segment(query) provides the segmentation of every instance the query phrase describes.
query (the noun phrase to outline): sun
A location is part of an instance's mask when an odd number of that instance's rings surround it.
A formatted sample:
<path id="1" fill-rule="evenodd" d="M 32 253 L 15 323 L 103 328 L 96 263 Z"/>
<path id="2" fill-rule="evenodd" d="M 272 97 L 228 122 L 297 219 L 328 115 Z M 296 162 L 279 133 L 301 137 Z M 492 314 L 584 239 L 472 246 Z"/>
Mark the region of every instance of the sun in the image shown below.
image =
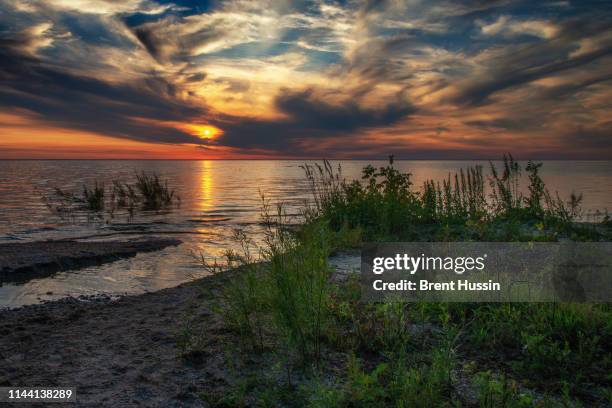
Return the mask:
<path id="1" fill-rule="evenodd" d="M 187 128 L 193 135 L 203 139 L 212 139 L 216 137 L 222 133 L 221 129 L 210 125 L 192 124 L 188 124 Z"/>

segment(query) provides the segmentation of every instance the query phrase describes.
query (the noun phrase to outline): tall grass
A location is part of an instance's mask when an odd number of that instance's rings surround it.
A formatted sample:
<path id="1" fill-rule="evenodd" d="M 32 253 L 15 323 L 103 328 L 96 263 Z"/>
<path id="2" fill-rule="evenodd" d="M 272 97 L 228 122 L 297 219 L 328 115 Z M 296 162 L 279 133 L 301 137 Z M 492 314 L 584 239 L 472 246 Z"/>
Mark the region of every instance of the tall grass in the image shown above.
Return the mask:
<path id="1" fill-rule="evenodd" d="M 133 186 L 127 183 L 124 183 L 118 180 L 114 180 L 112 189 L 111 194 L 111 202 L 113 206 L 113 210 L 117 208 L 127 209 L 130 214 L 133 214 L 139 200 L 137 193 Z"/>
<path id="2" fill-rule="evenodd" d="M 327 258 L 331 250 L 330 232 L 325 225 L 318 223 L 308 224 L 300 233 L 301 239 L 286 228 L 287 216 L 280 205 L 273 210 L 268 201 L 263 200 L 262 217 L 264 228 L 264 243 L 259 247 L 247 240 L 245 232 L 237 231 L 236 236 L 241 248 L 239 252 L 232 251 L 226 254 L 226 267 L 242 271 L 225 289 L 222 296 L 221 312 L 230 326 L 235 329 L 242 339 L 262 349 L 266 348 L 265 339 L 275 339 L 276 346 L 281 346 L 290 354 L 295 354 L 302 363 L 318 363 L 321 355 L 321 342 L 329 319 L 330 285 L 330 270 L 327 264 Z M 207 260 L 200 260 L 204 265 L 211 268 Z M 220 270 L 218 264 L 211 269 Z"/>
<path id="3" fill-rule="evenodd" d="M 319 224 L 311 224 L 302 232 L 307 239 L 298 240 L 276 223 L 284 217 L 280 207 L 275 218 L 269 217 L 264 218 L 266 226 L 266 247 L 264 254 L 270 265 L 269 274 L 271 294 L 271 306 L 276 325 L 283 333 L 288 345 L 298 350 L 304 362 L 313 359 L 318 362 L 321 354 L 321 339 L 327 323 L 330 288 L 329 280 L 330 272 L 327 263 L 331 242 L 328 230 Z"/>
<path id="4" fill-rule="evenodd" d="M 105 194 L 104 185 L 99 185 L 96 181 L 92 189 L 90 189 L 86 186 L 83 187 L 83 199 L 85 203 L 88 210 L 96 212 L 103 210 L 104 206 L 104 198 Z"/>
<path id="5" fill-rule="evenodd" d="M 157 174 L 148 175 L 144 172 L 136 175 L 136 180 L 135 187 L 140 192 L 141 204 L 144 210 L 159 210 L 171 206 L 175 195 L 175 192 L 169 188 L 167 180 L 163 183 Z"/>
<path id="6" fill-rule="evenodd" d="M 52 197 L 44 196 L 43 200 L 47 205 L 50 208 L 62 213 L 66 213 L 77 210 L 82 210 L 96 213 L 102 211 L 105 206 L 105 192 L 104 185 L 97 182 L 95 182 L 93 187 L 83 186 L 82 194 L 80 195 L 67 191 L 61 189 L 57 187 L 54 188 L 54 196 Z"/>
<path id="7" fill-rule="evenodd" d="M 220 310 L 228 327 L 237 332 L 241 340 L 256 349 L 263 350 L 265 346 L 264 341 L 264 330 L 268 320 L 266 316 L 269 310 L 269 301 L 263 278 L 264 270 L 258 248 L 244 231 L 236 229 L 233 234 L 234 241 L 238 244 L 239 251 L 228 249 L 224 255 L 224 262 L 220 263 L 216 261 L 211 262 L 201 254 L 197 257 L 199 261 L 212 275 L 227 269 L 239 270 L 240 275 L 229 282 L 221 293 L 222 304 Z"/>
<path id="8" fill-rule="evenodd" d="M 135 181 L 125 182 L 121 180 L 113 180 L 111 187 L 107 189 L 104 184 L 95 181 L 92 187 L 84 185 L 81 194 L 66 191 L 56 187 L 53 194 L 41 197 L 44 203 L 53 211 L 63 216 L 83 212 L 93 213 L 98 217 L 103 218 L 104 209 L 112 218 L 117 210 L 127 210 L 131 217 L 137 209 L 148 211 L 157 211 L 171 208 L 174 204 L 180 205 L 180 198 L 168 185 L 168 181 L 162 181 L 159 175 L 147 173 L 135 174 Z"/>
<path id="9" fill-rule="evenodd" d="M 511 155 L 504 155 L 500 169 L 491 161 L 489 174 L 485 175 L 482 166 L 469 167 L 440 180 L 426 180 L 420 190 L 413 188 L 410 174 L 401 172 L 394 167 L 391 160 L 387 166 L 376 168 L 369 165 L 363 168 L 361 180 L 346 181 L 342 176 L 340 167 L 336 171 L 328 161 L 320 165 L 304 165 L 306 177 L 311 187 L 314 205 L 310 210 L 307 219 L 325 219 L 334 231 L 344 228 L 361 228 L 364 232 L 364 239 L 422 239 L 425 225 L 429 228 L 430 239 L 444 239 L 455 234 L 457 238 L 503 240 L 518 236 L 522 224 L 535 225 L 541 223 L 544 229 L 555 229 L 547 239 L 556 239 L 557 232 L 573 228 L 572 224 L 581 214 L 581 195 L 572 194 L 568 202 L 548 190 L 540 175 L 542 164 L 529 161 L 524 170 Z M 521 192 L 521 177 L 524 171 L 527 175 L 526 195 Z M 465 236 L 465 229 L 461 230 L 466 225 L 475 227 L 468 233 L 476 236 Z"/>
<path id="10" fill-rule="evenodd" d="M 439 182 L 432 180 L 425 181 L 419 198 L 422 212 L 421 220 L 427 222 L 446 222 L 459 221 L 468 219 L 477 220 L 484 218 L 487 214 L 487 203 L 485 198 L 484 181 L 481 165 L 465 169 L 461 169 L 459 173 L 455 173 L 453 177 L 449 174 L 447 179 L 443 180 L 441 186 Z"/>

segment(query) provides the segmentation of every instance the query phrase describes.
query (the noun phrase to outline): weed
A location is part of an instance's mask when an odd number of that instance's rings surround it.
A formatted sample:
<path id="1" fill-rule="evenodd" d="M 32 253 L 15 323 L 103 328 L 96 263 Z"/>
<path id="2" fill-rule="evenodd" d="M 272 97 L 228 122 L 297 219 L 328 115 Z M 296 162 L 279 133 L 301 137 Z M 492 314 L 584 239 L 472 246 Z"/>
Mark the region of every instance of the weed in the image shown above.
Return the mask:
<path id="1" fill-rule="evenodd" d="M 333 249 L 358 246 L 361 240 L 412 240 L 550 241 L 566 235 L 576 239 L 599 239 L 603 237 L 595 228 L 585 229 L 573 223 L 580 214 L 581 196 L 573 194 L 567 203 L 548 191 L 540 175 L 542 164 L 529 162 L 525 168 L 528 195 L 520 192 L 522 168 L 510 155 L 505 155 L 500 170 L 491 164 L 488 178 L 479 166 L 461 170 L 441 181 L 427 180 L 420 191 L 414 191 L 410 174 L 395 169 L 392 158 L 384 167 L 365 166 L 360 180 L 347 182 L 338 168 L 326 161 L 321 165 L 303 165 L 313 196 L 312 204 L 303 211 L 305 223 L 296 231 L 285 228 L 287 216 L 280 205 L 273 210 L 269 203 L 263 199 L 264 244 L 255 257 L 244 233 L 236 238 L 243 243 L 241 253 L 226 253 L 226 266 L 243 269 L 226 287 L 222 296 L 224 319 L 240 336 L 262 351 L 266 342 L 280 350 L 279 366 L 287 370 L 287 387 L 264 386 L 257 394 L 261 405 L 404 407 L 454 406 L 457 402 L 451 376 L 459 358 L 469 358 L 473 367 L 486 370 L 477 376 L 480 407 L 521 407 L 541 404 L 524 387 L 556 394 L 552 406 L 561 398 L 567 406 L 575 406 L 575 397 L 593 400 L 593 391 L 605 399 L 611 369 L 610 346 L 612 339 L 609 304 L 534 304 L 406 303 L 391 301 L 379 304 L 362 303 L 357 280 L 340 283 L 332 282 L 326 259 Z M 325 357 L 330 348 L 348 357 L 346 370 L 326 383 L 315 379 L 311 386 L 292 387 L 292 378 L 301 378 L 293 369 L 301 369 L 302 379 L 310 373 L 320 374 L 325 368 Z M 244 403 L 248 389 L 243 388 L 233 402 Z M 293 368 L 293 360 L 303 363 Z M 485 178 L 490 188 L 485 192 Z"/>
<path id="2" fill-rule="evenodd" d="M 87 210 L 91 211 L 96 212 L 103 210 L 104 206 L 104 200 L 105 192 L 103 184 L 99 185 L 96 181 L 92 189 L 90 189 L 86 186 L 83 186 L 83 200 L 86 205 Z"/>
<path id="3" fill-rule="evenodd" d="M 479 388 L 479 392 L 478 399 L 480 408 L 523 408 L 532 407 L 534 402 L 532 396 L 526 393 L 521 393 L 516 382 L 507 378 L 504 374 L 500 379 L 496 379 L 487 371 L 478 374 L 476 378 Z"/>
<path id="4" fill-rule="evenodd" d="M 448 176 L 441 181 L 427 180 L 420 191 L 413 191 L 410 173 L 400 173 L 390 160 L 389 165 L 378 168 L 368 165 L 363 168 L 361 180 L 346 181 L 342 177 L 340 167 L 336 171 L 327 160 L 321 165 L 303 165 L 308 182 L 311 187 L 314 205 L 306 211 L 306 223 L 324 220 L 334 232 L 355 230 L 364 241 L 421 240 L 461 240 L 514 241 L 529 240 L 554 241 L 563 235 L 578 240 L 592 239 L 603 236 L 597 229 L 581 227 L 573 222 L 581 217 L 581 195 L 572 194 L 567 202 L 548 191 L 540 175 L 542 164 L 529 161 L 525 169 L 529 183 L 527 187 L 529 195 L 522 195 L 520 187 L 522 167 L 511 155 L 504 155 L 500 170 L 491 162 L 490 167 L 488 198 L 485 189 L 485 177 L 481 166 L 470 167 Z"/>
<path id="5" fill-rule="evenodd" d="M 272 313 L 277 326 L 289 346 L 297 350 L 305 362 L 313 359 L 318 362 L 320 358 L 322 336 L 328 317 L 330 288 L 327 258 L 330 252 L 330 236 L 327 229 L 323 224 L 317 223 L 306 225 L 302 231 L 304 239 L 298 240 L 289 232 L 282 228 L 285 216 L 282 207 L 278 206 L 276 217 L 270 214 L 268 204 L 264 202 L 265 248 L 263 252 L 266 260 L 269 264 L 269 276 Z"/>
<path id="6" fill-rule="evenodd" d="M 156 174 L 148 175 L 144 172 L 136 175 L 136 179 L 135 188 L 139 191 L 143 209 L 146 210 L 159 210 L 171 206 L 175 198 L 175 194 L 174 190 L 169 189 L 167 180 L 162 183 L 159 176 Z"/>
<path id="7" fill-rule="evenodd" d="M 180 205 L 180 197 L 168 187 L 168 181 L 162 182 L 157 174 L 148 175 L 144 173 L 136 175 L 136 182 L 130 183 L 114 179 L 108 195 L 104 185 L 95 181 L 91 188 L 84 184 L 81 195 L 55 187 L 54 194 L 41 197 L 46 206 L 61 216 L 70 215 L 76 220 L 75 214 L 84 213 L 94 214 L 97 219 L 104 219 L 106 215 L 102 213 L 106 208 L 109 217 L 113 218 L 118 209 L 127 210 L 130 219 L 137 208 L 144 210 L 155 210 L 168 209 L 174 204 Z"/>

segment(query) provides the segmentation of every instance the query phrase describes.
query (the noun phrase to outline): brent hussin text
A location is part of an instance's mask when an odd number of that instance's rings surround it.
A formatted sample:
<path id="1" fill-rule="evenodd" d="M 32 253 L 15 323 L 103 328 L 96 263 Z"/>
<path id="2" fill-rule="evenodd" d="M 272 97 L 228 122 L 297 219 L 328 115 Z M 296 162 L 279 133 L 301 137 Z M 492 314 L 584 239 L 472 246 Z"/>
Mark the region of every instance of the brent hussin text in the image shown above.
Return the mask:
<path id="1" fill-rule="evenodd" d="M 467 280 L 461 280 L 446 282 L 432 282 L 423 279 L 416 282 L 417 281 L 402 280 L 395 282 L 385 282 L 382 280 L 375 280 L 373 283 L 373 289 L 377 291 L 500 291 L 501 287 L 500 283 L 490 280 L 487 282 L 471 282 Z"/>

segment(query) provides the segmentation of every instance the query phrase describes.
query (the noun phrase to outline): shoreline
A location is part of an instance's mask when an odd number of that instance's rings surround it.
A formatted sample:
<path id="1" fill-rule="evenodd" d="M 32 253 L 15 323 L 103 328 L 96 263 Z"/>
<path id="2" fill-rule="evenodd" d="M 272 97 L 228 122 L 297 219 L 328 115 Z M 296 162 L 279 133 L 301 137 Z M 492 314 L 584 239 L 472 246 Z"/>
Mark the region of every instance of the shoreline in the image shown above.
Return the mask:
<path id="1" fill-rule="evenodd" d="M 139 253 L 158 251 L 167 247 L 180 245 L 182 241 L 178 239 L 160 238 L 147 238 L 138 240 L 124 241 L 94 241 L 60 240 L 40 241 L 21 243 L 0 243 L 0 285 L 4 283 L 24 283 L 35 278 L 50 276 L 57 272 L 71 270 L 76 270 L 95 265 L 99 265 L 135 256 Z"/>
<path id="2" fill-rule="evenodd" d="M 136 295 L 115 296 L 101 295 L 70 297 L 0 311 L 0 386 L 20 386 L 27 385 L 76 387 L 77 406 L 147 406 L 151 407 L 208 406 L 204 395 L 222 395 L 235 384 L 236 376 L 227 365 L 227 353 L 238 348 L 240 341 L 236 334 L 228 330 L 217 308 L 222 304 L 221 291 L 226 284 L 242 271 L 238 268 L 224 271 L 170 288 Z M 198 327 L 207 343 L 204 352 L 182 357 L 178 340 L 187 324 Z M 337 273 L 334 279 L 344 281 L 359 259 L 355 251 L 344 251 L 329 258 Z M 270 356 L 262 355 L 248 357 L 268 365 Z M 258 369 L 250 365 L 244 369 L 251 371 Z"/>
<path id="3" fill-rule="evenodd" d="M 77 406 L 103 405 L 126 406 L 202 406 L 202 402 L 194 391 L 214 387 L 226 374 L 222 352 L 230 339 L 219 341 L 218 336 L 231 337 L 223 327 L 223 323 L 213 310 L 218 301 L 218 292 L 225 282 L 240 271 L 230 270 L 159 291 L 120 297 L 69 298 L 0 311 L 0 386 L 44 385 L 77 387 Z M 206 368 L 195 362 L 187 363 L 180 358 L 176 339 L 187 319 L 191 317 L 200 322 L 216 352 L 206 357 Z"/>

